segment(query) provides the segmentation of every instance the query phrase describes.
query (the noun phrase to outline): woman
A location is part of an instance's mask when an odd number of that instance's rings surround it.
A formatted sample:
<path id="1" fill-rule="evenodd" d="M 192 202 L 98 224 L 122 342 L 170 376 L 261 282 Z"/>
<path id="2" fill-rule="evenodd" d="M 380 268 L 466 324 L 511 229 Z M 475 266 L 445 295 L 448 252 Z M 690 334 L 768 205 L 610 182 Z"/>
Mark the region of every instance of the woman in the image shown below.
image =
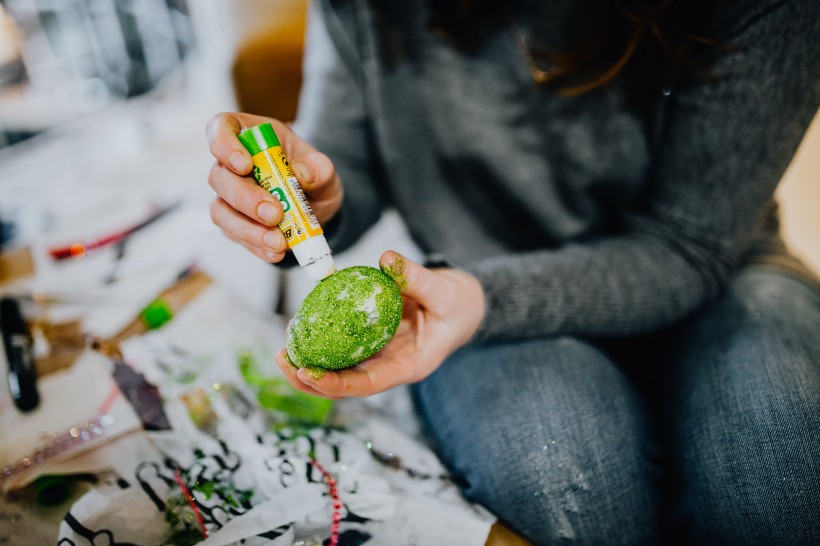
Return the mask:
<path id="1" fill-rule="evenodd" d="M 417 244 L 436 260 L 427 268 L 386 251 L 380 265 L 401 282 L 407 308 L 398 334 L 380 354 L 355 368 L 318 378 L 290 366 L 283 352 L 276 359 L 294 387 L 327 397 L 364 396 L 412 382 L 416 405 L 442 457 L 471 497 L 536 544 L 573 540 L 583 544 L 808 544 L 820 540 L 817 493 L 820 488 L 820 341 L 820 293 L 816 279 L 786 252 L 777 234 L 772 194 L 820 103 L 820 11 L 815 0 L 730 2 L 718 10 L 715 3 L 522 1 L 500 6 L 484 1 L 319 0 L 309 28 L 306 82 L 297 133 L 273 120 L 296 174 L 338 252 L 351 244 L 391 205 L 402 214 Z M 216 192 L 211 218 L 226 234 L 269 263 L 283 260 L 287 246 L 277 226 L 282 207 L 248 178 L 252 163 L 235 136 L 242 127 L 269 120 L 246 114 L 220 114 L 206 129 L 216 162 L 208 181 Z M 311 55 L 311 44 L 330 39 L 330 55 Z"/>

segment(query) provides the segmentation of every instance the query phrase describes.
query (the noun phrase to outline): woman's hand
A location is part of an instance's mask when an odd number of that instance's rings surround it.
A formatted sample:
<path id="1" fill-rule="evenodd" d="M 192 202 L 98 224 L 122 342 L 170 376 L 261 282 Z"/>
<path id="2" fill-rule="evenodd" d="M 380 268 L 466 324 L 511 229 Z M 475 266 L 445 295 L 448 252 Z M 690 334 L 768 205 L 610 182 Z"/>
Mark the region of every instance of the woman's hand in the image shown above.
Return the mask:
<path id="1" fill-rule="evenodd" d="M 284 349 L 276 355 L 277 362 L 290 382 L 301 391 L 330 398 L 362 397 L 384 391 L 401 384 L 417 382 L 431 374 L 451 354 L 471 340 L 484 317 L 484 293 L 479 281 L 468 273 L 455 269 L 427 269 L 389 250 L 381 256 L 380 267 L 398 283 L 404 297 L 403 316 L 395 336 L 380 352 L 356 366 L 336 372 L 328 372 L 323 375 L 304 368 L 298 369 L 291 364 Z"/>
<path id="2" fill-rule="evenodd" d="M 340 181 L 329 158 L 295 135 L 288 126 L 274 119 L 241 113 L 221 113 L 210 119 L 206 127 L 209 148 L 216 161 L 209 174 L 208 183 L 217 194 L 211 205 L 211 221 L 219 227 L 228 238 L 240 244 L 260 258 L 272 263 L 282 260 L 288 247 L 284 235 L 278 227 L 284 215 L 279 200 L 257 185 L 250 174 L 252 170 L 251 157 L 236 136 L 244 128 L 267 122 L 271 123 L 297 179 L 302 187 L 319 222 L 324 223 L 334 216 L 340 208 L 343 194 Z"/>

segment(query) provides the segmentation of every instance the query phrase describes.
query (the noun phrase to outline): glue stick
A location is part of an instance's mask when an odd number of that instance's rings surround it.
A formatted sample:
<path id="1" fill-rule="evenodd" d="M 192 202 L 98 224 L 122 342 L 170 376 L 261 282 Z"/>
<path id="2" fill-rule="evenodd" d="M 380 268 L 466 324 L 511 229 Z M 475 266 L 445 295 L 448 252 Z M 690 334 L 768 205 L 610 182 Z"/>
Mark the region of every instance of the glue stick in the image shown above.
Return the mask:
<path id="1" fill-rule="evenodd" d="M 254 177 L 258 185 L 276 197 L 283 207 L 284 216 L 279 226 L 285 236 L 288 246 L 293 252 L 299 264 L 310 279 L 316 281 L 322 280 L 336 272 L 336 266 L 322 229 L 317 220 L 284 154 L 279 141 L 272 127 L 268 122 L 249 128 L 244 129 L 238 134 L 239 139 L 252 156 Z"/>

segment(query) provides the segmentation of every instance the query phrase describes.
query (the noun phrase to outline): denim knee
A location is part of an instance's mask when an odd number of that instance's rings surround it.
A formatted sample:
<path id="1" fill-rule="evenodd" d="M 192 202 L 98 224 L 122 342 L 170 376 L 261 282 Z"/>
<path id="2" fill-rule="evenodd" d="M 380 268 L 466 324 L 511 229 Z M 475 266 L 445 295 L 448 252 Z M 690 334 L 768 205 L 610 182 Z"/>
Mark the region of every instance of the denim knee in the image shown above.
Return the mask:
<path id="1" fill-rule="evenodd" d="M 657 494 L 655 453 L 642 403 L 616 367 L 598 349 L 572 337 L 469 348 L 455 355 L 436 373 L 414 389 L 417 405 L 449 467 L 463 483 L 465 495 L 490 509 L 535 544 L 570 542 L 581 544 L 651 544 L 657 533 Z"/>
<path id="2" fill-rule="evenodd" d="M 689 432 L 687 438 L 678 444 L 681 448 L 680 459 L 670 473 L 678 475 L 680 495 L 675 503 L 670 535 L 685 544 L 780 545 L 799 545 L 820 544 L 820 502 L 817 495 L 820 488 L 820 454 L 818 418 L 816 411 L 813 424 L 806 421 L 806 412 L 785 400 L 774 404 L 762 403 L 759 408 L 748 408 L 742 415 L 719 424 L 705 420 L 701 432 Z M 765 397 L 773 393 L 761 392 Z"/>
<path id="3" fill-rule="evenodd" d="M 671 536 L 686 544 L 820 544 L 820 462 L 820 344 L 816 335 L 820 330 L 820 294 L 808 285 L 788 277 L 763 271 L 741 276 L 724 299 L 698 317 L 686 335 L 671 378 L 665 411 L 669 440 L 669 471 L 676 486 L 670 513 Z"/>

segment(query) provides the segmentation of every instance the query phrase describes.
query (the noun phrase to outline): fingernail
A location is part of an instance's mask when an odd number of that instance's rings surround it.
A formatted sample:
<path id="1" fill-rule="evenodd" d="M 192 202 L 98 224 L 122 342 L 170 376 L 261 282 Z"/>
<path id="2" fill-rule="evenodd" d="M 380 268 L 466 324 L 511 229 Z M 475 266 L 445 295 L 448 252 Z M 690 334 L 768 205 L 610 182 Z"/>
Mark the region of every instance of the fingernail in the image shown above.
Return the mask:
<path id="1" fill-rule="evenodd" d="M 310 170 L 307 166 L 302 163 L 295 163 L 291 165 L 293 171 L 300 183 L 309 182 L 313 182 L 309 179 L 310 175 Z"/>
<path id="2" fill-rule="evenodd" d="M 276 215 L 276 209 L 273 204 L 264 201 L 258 205 L 257 212 L 258 215 L 261 220 L 266 223 L 271 224 L 274 222 Z"/>
<path id="3" fill-rule="evenodd" d="M 407 287 L 407 279 L 405 275 L 406 266 L 406 262 L 403 256 L 395 252 L 393 259 L 388 263 L 381 266 L 382 271 L 392 278 L 402 291 Z"/>
<path id="4" fill-rule="evenodd" d="M 327 371 L 323 369 L 315 367 L 309 367 L 305 367 L 300 369 L 300 371 L 296 373 L 302 380 L 309 379 L 315 381 L 322 379 L 326 375 Z"/>
<path id="5" fill-rule="evenodd" d="M 290 355 L 287 349 L 282 349 L 281 354 L 285 361 L 291 366 L 298 371 L 298 370 L 302 368 L 303 367 L 299 365 L 292 359 L 291 359 Z"/>
<path id="6" fill-rule="evenodd" d="M 265 245 L 270 249 L 278 251 L 280 249 L 282 241 L 282 236 L 275 231 L 267 231 L 263 236 L 263 241 Z"/>
<path id="7" fill-rule="evenodd" d="M 238 151 L 234 151 L 229 157 L 229 161 L 232 166 L 236 171 L 240 172 L 244 172 L 248 164 L 248 161 L 245 155 Z"/>

